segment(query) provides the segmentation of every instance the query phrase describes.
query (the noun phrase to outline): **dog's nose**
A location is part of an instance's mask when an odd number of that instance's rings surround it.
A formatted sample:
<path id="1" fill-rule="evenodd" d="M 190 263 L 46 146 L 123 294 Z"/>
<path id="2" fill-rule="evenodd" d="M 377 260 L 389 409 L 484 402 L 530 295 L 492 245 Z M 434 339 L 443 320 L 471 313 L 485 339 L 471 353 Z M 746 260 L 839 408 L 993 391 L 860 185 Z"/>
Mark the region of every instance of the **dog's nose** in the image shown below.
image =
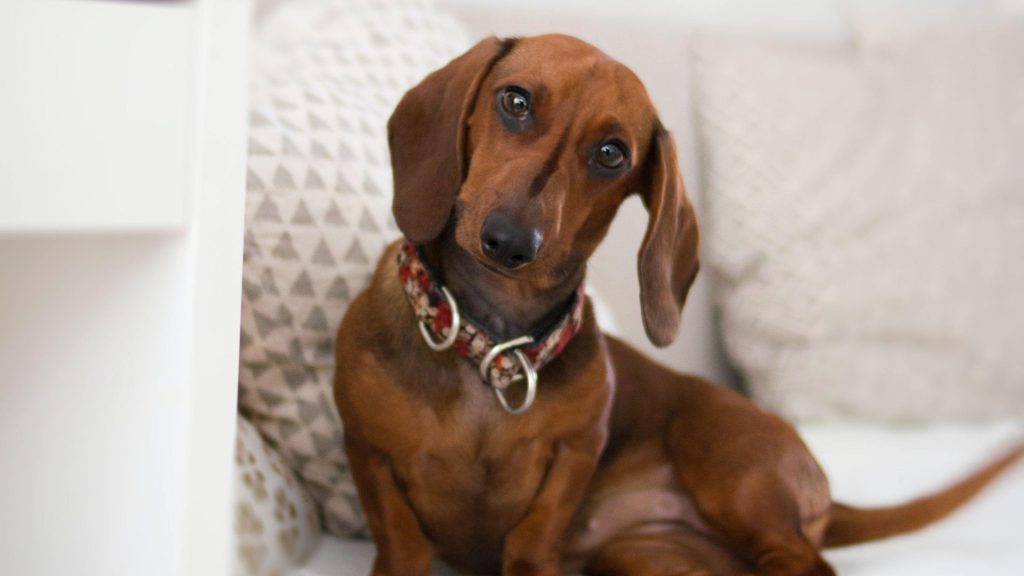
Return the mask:
<path id="1" fill-rule="evenodd" d="M 516 268 L 532 261 L 536 256 L 542 241 L 542 237 L 539 231 L 534 228 L 525 227 L 518 224 L 505 214 L 498 212 L 494 212 L 488 215 L 481 230 L 481 244 L 485 255 L 492 260 L 506 268 Z"/>

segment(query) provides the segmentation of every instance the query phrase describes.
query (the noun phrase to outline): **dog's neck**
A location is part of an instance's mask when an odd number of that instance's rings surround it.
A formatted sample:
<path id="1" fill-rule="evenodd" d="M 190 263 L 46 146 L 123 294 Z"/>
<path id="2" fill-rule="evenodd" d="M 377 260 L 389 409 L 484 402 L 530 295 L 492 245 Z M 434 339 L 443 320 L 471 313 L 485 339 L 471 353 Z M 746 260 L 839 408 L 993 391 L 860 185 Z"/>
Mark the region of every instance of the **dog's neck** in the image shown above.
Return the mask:
<path id="1" fill-rule="evenodd" d="M 566 311 L 566 306 L 584 278 L 585 265 L 564 275 L 562 281 L 553 287 L 540 286 L 530 281 L 510 278 L 487 269 L 474 257 L 459 246 L 450 233 L 444 233 L 438 240 L 424 247 L 423 252 L 429 263 L 440 274 L 440 279 L 453 295 L 463 313 L 499 341 L 505 341 L 525 335 L 533 335 L 557 321 Z"/>

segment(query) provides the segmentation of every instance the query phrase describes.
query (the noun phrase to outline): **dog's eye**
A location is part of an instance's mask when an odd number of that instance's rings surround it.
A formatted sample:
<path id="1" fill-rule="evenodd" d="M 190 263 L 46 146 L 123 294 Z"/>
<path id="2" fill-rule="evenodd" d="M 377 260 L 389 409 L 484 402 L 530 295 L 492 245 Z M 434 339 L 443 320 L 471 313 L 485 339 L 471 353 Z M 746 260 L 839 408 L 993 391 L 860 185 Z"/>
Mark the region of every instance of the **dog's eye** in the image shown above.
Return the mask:
<path id="1" fill-rule="evenodd" d="M 501 96 L 501 104 L 504 111 L 510 116 L 520 120 L 524 120 L 528 117 L 530 110 L 530 103 L 529 94 L 523 89 L 516 87 L 505 88 Z"/>
<path id="2" fill-rule="evenodd" d="M 596 155 L 597 162 L 603 167 L 607 169 L 614 170 L 623 166 L 626 160 L 626 153 L 622 144 L 617 141 L 609 141 L 602 144 L 599 148 Z"/>

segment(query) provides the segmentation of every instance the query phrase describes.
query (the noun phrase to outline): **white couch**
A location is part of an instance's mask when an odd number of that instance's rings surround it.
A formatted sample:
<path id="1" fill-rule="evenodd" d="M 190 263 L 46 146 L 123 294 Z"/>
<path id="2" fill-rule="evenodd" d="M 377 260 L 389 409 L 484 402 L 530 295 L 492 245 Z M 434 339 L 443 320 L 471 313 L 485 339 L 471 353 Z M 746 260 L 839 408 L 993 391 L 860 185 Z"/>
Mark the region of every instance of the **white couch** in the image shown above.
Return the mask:
<path id="1" fill-rule="evenodd" d="M 473 35 L 518 35 L 557 31 L 577 35 L 595 44 L 632 67 L 646 83 L 665 121 L 677 136 L 688 189 L 700 207 L 700 178 L 689 96 L 689 79 L 682 67 L 687 49 L 681 35 L 693 24 L 738 28 L 767 27 L 811 35 L 842 34 L 843 26 L 838 3 L 822 3 L 813 7 L 797 2 L 783 2 L 767 8 L 757 2 L 704 0 L 682 4 L 661 0 L 638 7 L 606 2 L 574 0 L 553 5 L 531 0 L 508 4 L 490 0 L 445 0 L 441 3 L 461 17 Z M 1024 434 L 1021 422 L 992 422 L 979 424 L 892 428 L 875 425 L 817 425 L 800 427 L 831 478 L 836 498 L 855 504 L 879 504 L 895 502 L 942 486 L 999 451 L 1000 447 Z M 988 491 L 950 519 L 914 535 L 826 553 L 843 575 L 989 574 L 1010 576 L 1024 573 L 1024 549 L 1020 547 L 1024 526 L 1024 467 L 1018 466 Z M 738 381 L 721 351 L 715 326 L 710 287 L 706 278 L 700 280 L 687 304 L 681 338 L 667 350 L 653 350 L 642 335 L 636 283 L 619 281 L 624 269 L 632 273 L 642 230 L 629 222 L 645 218 L 638 201 L 626 205 L 596 257 L 589 281 L 610 305 L 610 312 L 624 336 L 660 360 L 679 369 L 700 373 L 731 385 Z M 346 576 L 368 574 L 375 553 L 371 543 L 324 536 L 310 560 L 292 572 L 293 576 Z M 437 574 L 448 574 L 452 571 L 438 564 Z"/>
<path id="2" fill-rule="evenodd" d="M 1010 439 L 1020 437 L 1024 430 L 1019 424 L 997 423 L 988 425 L 963 426 L 947 425 L 916 429 L 891 429 L 868 426 L 819 426 L 802 428 L 805 438 L 829 474 L 836 498 L 858 504 L 882 504 L 896 502 L 941 486 L 992 455 Z M 1018 466 L 989 489 L 950 518 L 917 533 L 874 543 L 825 552 L 841 576 L 1018 576 L 1024 572 L 1024 548 L 1020 547 L 1024 524 L 1024 466 Z M 293 571 L 291 576 L 366 576 L 373 562 L 374 550 L 372 543 L 325 536 L 307 563 Z M 451 575 L 455 573 L 437 562 L 434 574 Z"/>

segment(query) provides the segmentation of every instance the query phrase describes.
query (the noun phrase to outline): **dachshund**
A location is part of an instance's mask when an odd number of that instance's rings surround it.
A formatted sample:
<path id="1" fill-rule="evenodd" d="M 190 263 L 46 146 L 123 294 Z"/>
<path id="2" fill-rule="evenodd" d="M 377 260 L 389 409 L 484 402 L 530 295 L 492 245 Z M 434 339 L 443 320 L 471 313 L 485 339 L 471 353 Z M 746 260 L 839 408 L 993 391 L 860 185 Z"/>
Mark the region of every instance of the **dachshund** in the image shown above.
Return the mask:
<path id="1" fill-rule="evenodd" d="M 345 447 L 377 549 L 373 575 L 412 576 L 428 575 L 434 554 L 469 573 L 549 576 L 576 571 L 605 576 L 652 576 L 685 574 L 810 576 L 834 574 L 819 549 L 879 538 L 919 528 L 950 513 L 1021 456 L 1024 445 L 942 492 L 891 508 L 859 509 L 832 502 L 826 477 L 792 426 L 725 387 L 669 371 L 599 330 L 582 288 L 587 263 L 625 197 L 639 195 L 649 214 L 637 264 L 644 328 L 654 345 L 665 346 L 675 338 L 687 293 L 698 271 L 699 234 L 694 209 L 685 192 L 672 137 L 660 122 L 643 84 L 630 70 L 581 40 L 560 34 L 525 38 L 485 39 L 405 93 L 388 123 L 394 183 L 393 215 L 404 237 L 387 248 L 367 288 L 353 301 L 340 326 L 336 348 L 335 402 L 345 425 Z"/>

